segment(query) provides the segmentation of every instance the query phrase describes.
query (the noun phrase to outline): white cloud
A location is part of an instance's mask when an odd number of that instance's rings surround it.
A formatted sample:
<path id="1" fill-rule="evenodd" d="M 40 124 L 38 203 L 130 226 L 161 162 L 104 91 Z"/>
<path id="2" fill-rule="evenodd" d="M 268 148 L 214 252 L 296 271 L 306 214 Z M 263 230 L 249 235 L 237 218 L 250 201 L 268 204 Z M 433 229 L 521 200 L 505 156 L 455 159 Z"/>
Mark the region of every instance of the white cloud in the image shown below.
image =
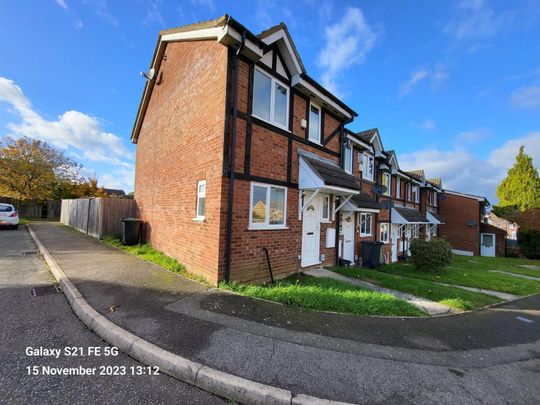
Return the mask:
<path id="1" fill-rule="evenodd" d="M 325 45 L 318 57 L 318 64 L 323 70 L 321 77 L 322 84 L 331 91 L 339 94 L 337 82 L 344 70 L 356 65 L 364 62 L 367 54 L 373 47 L 377 39 L 377 34 L 368 24 L 361 9 L 356 7 L 350 7 L 346 11 L 340 21 L 326 28 L 325 35 Z"/>
<path id="2" fill-rule="evenodd" d="M 540 86 L 536 86 L 528 86 L 517 89 L 512 93 L 510 97 L 510 101 L 512 105 L 518 108 L 529 109 L 536 109 L 540 108 Z"/>
<path id="3" fill-rule="evenodd" d="M 82 29 L 84 26 L 83 22 L 79 19 L 76 19 L 74 23 L 74 27 L 77 29 Z"/>
<path id="4" fill-rule="evenodd" d="M 111 171 L 113 172 L 106 173 L 99 178 L 99 184 L 103 187 L 107 188 L 120 189 L 124 190 L 127 193 L 133 191 L 134 173 L 134 169 L 123 168 L 119 168 L 121 169 Z"/>
<path id="5" fill-rule="evenodd" d="M 159 8 L 161 4 L 161 0 L 151 0 L 148 4 L 146 14 L 143 20 L 143 24 L 147 25 L 154 23 L 161 27 L 165 27 L 165 24 L 163 16 L 160 11 Z"/>
<path id="6" fill-rule="evenodd" d="M 214 11 L 216 8 L 215 2 L 212 0 L 191 0 L 191 2 L 194 6 L 199 7 L 203 7 L 207 8 L 211 11 Z"/>
<path id="7" fill-rule="evenodd" d="M 413 123 L 414 126 L 423 130 L 427 131 L 431 131 L 435 130 L 437 126 L 436 125 L 435 121 L 430 119 L 426 119 L 421 122 L 417 123 Z"/>
<path id="8" fill-rule="evenodd" d="M 507 24 L 511 18 L 510 13 L 504 13 L 496 14 L 484 0 L 463 0 L 457 4 L 452 18 L 445 26 L 444 31 L 458 40 L 485 39 L 493 36 Z"/>
<path id="9" fill-rule="evenodd" d="M 521 137 L 507 141 L 500 147 L 492 151 L 486 159 L 482 159 L 463 149 L 446 150 L 426 149 L 399 155 L 400 167 L 404 170 L 412 170 L 423 168 L 428 178 L 441 177 L 443 181 L 443 187 L 447 189 L 484 196 L 493 204 L 497 203 L 496 188 L 500 182 L 506 175 L 508 169 L 514 164 L 515 158 L 520 146 L 524 144 L 526 153 L 533 157 L 533 162 L 537 168 L 540 163 L 540 131 L 529 133 Z"/>
<path id="10" fill-rule="evenodd" d="M 460 143 L 477 143 L 484 139 L 488 136 L 488 131 L 481 129 L 480 130 L 476 130 L 466 131 L 462 132 L 457 135 L 456 140 Z"/>
<path id="11" fill-rule="evenodd" d="M 447 79 L 449 75 L 448 71 L 446 66 L 439 64 L 431 69 L 425 68 L 418 68 L 412 71 L 410 76 L 408 80 L 401 85 L 399 93 L 399 99 L 410 93 L 419 85 L 423 82 L 428 81 L 432 89 L 435 89 Z"/>
<path id="12" fill-rule="evenodd" d="M 68 8 L 67 4 L 66 4 L 65 0 L 55 0 L 56 4 L 63 8 L 67 10 Z"/>
<path id="13" fill-rule="evenodd" d="M 111 25 L 116 26 L 118 25 L 118 20 L 113 16 L 111 14 L 109 10 L 108 5 L 106 0 L 84 0 L 84 3 L 89 4 L 94 10 L 97 15 L 102 18 L 109 22 Z"/>
<path id="14" fill-rule="evenodd" d="M 20 118 L 20 123 L 11 123 L 6 126 L 14 136 L 26 136 L 42 140 L 50 143 L 61 149 L 67 149 L 72 148 L 74 152 L 93 162 L 103 162 L 127 168 L 132 168 L 133 155 L 126 147 L 118 136 L 112 133 L 104 131 L 99 120 L 95 117 L 74 110 L 66 111 L 55 120 L 47 120 L 33 109 L 30 101 L 24 94 L 21 88 L 11 80 L 0 76 L 0 102 L 5 101 L 11 106 L 10 111 Z"/>

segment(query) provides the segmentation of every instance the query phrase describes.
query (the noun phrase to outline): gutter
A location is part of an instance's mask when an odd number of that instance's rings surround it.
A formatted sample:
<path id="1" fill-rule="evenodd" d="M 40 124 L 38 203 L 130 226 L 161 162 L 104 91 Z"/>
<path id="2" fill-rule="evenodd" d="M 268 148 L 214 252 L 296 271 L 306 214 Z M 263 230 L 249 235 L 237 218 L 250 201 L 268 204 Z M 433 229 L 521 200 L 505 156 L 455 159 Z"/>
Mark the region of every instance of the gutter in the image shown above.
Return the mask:
<path id="1" fill-rule="evenodd" d="M 242 34 L 242 40 L 240 45 L 235 53 L 234 58 L 233 98 L 232 100 L 233 106 L 233 110 L 231 134 L 231 144 L 229 168 L 229 183 L 228 198 L 227 221 L 225 257 L 225 273 L 224 277 L 226 282 L 230 281 L 231 261 L 232 236 L 233 216 L 233 200 L 235 173 L 236 136 L 237 128 L 238 102 L 238 61 L 239 55 L 245 44 L 247 32 L 245 29 Z"/>

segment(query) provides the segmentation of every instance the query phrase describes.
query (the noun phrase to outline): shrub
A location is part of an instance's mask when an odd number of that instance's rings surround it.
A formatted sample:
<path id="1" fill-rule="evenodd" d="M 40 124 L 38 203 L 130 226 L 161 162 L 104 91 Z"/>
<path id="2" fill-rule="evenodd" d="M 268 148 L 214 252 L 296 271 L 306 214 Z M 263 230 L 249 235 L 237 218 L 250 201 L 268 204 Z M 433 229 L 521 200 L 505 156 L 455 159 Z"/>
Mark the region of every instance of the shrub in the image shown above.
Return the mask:
<path id="1" fill-rule="evenodd" d="M 411 257 L 411 261 L 417 271 L 426 272 L 441 272 L 443 268 L 451 263 L 452 259 L 451 248 L 447 241 L 440 239 L 433 239 L 429 241 L 421 239 L 413 239 L 410 247 Z"/>
<path id="2" fill-rule="evenodd" d="M 522 254 L 526 257 L 530 259 L 540 259 L 540 230 L 528 229 L 520 228 L 518 232 L 518 245 Z"/>

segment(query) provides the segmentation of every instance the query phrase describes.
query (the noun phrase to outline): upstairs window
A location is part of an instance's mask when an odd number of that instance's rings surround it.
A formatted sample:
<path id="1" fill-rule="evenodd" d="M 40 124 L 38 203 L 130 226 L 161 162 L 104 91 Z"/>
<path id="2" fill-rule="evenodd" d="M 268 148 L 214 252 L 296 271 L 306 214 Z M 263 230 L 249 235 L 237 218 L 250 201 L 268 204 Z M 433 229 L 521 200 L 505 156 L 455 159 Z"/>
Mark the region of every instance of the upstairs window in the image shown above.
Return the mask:
<path id="1" fill-rule="evenodd" d="M 385 173 L 384 171 L 381 176 L 381 183 L 383 187 L 383 191 L 382 194 L 388 196 L 392 195 L 391 194 L 391 177 L 389 173 Z"/>
<path id="2" fill-rule="evenodd" d="M 277 186 L 273 186 L 256 183 L 252 183 L 251 187 L 250 216 L 250 228 L 263 228 L 284 227 L 286 215 L 286 188 Z"/>
<path id="3" fill-rule="evenodd" d="M 380 223 L 380 242 L 387 243 L 389 242 L 389 224 L 387 223 Z"/>
<path id="4" fill-rule="evenodd" d="M 348 173 L 352 173 L 352 147 L 350 146 L 345 146 L 344 153 L 344 170 Z"/>
<path id="5" fill-rule="evenodd" d="M 362 178 L 366 180 L 373 181 L 374 177 L 374 157 L 371 155 L 364 153 L 362 156 Z"/>
<path id="6" fill-rule="evenodd" d="M 434 204 L 433 204 L 436 208 L 438 205 L 438 193 L 434 191 Z"/>
<path id="7" fill-rule="evenodd" d="M 400 178 L 396 178 L 396 189 L 395 194 L 396 192 L 396 198 L 401 198 L 401 182 Z"/>
<path id="8" fill-rule="evenodd" d="M 288 129 L 289 101 L 289 88 L 274 78 L 263 72 L 263 71 L 255 67 L 254 77 L 253 100 L 253 110 L 252 114 L 257 117 L 285 129 Z"/>
<path id="9" fill-rule="evenodd" d="M 200 220 L 204 220 L 205 218 L 205 211 L 206 189 L 206 180 L 202 180 L 197 182 L 197 202 L 196 215 L 196 219 Z"/>
<path id="10" fill-rule="evenodd" d="M 321 109 L 312 103 L 310 106 L 309 123 L 309 140 L 321 144 Z"/>
<path id="11" fill-rule="evenodd" d="M 371 229 L 372 229 L 371 225 L 372 219 L 372 214 L 362 213 L 360 215 L 360 236 L 371 236 L 372 232 Z"/>
<path id="12" fill-rule="evenodd" d="M 412 188 L 410 183 L 407 183 L 406 187 L 407 193 L 407 199 L 408 201 L 412 201 Z"/>

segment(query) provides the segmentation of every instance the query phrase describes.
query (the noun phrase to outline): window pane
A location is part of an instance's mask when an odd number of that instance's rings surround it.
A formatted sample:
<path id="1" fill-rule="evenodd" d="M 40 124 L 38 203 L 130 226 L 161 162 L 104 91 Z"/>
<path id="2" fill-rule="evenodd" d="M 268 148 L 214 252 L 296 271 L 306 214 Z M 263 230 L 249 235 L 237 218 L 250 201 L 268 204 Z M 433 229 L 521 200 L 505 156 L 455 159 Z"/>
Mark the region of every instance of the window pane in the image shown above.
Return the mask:
<path id="1" fill-rule="evenodd" d="M 272 187 L 270 195 L 270 224 L 284 224 L 285 197 L 285 189 L 277 188 Z"/>
<path id="2" fill-rule="evenodd" d="M 352 170 L 352 148 L 350 147 L 345 147 L 345 170 L 349 172 L 353 171 Z"/>
<path id="3" fill-rule="evenodd" d="M 287 117 L 288 95 L 288 89 L 278 83 L 275 83 L 274 109 L 274 121 L 284 126 L 287 126 Z"/>
<path id="4" fill-rule="evenodd" d="M 199 197 L 198 200 L 198 210 L 197 215 L 203 217 L 201 216 L 205 216 L 205 197 Z"/>
<path id="5" fill-rule="evenodd" d="M 254 76 L 253 105 L 253 114 L 266 120 L 270 120 L 270 110 L 271 88 L 271 79 L 267 76 L 255 69 Z"/>
<path id="6" fill-rule="evenodd" d="M 199 182 L 199 186 L 198 193 L 200 195 L 205 195 L 206 184 L 201 182 L 200 184 Z"/>
<path id="7" fill-rule="evenodd" d="M 266 199 L 267 187 L 253 186 L 252 209 L 252 223 L 266 223 Z"/>
<path id="8" fill-rule="evenodd" d="M 322 215 L 323 219 L 328 219 L 329 217 L 329 197 L 325 196 L 324 198 L 323 196 L 323 202 Z"/>
<path id="9" fill-rule="evenodd" d="M 311 106 L 310 110 L 309 123 L 309 138 L 318 142 L 320 142 L 320 111 L 317 107 Z"/>

